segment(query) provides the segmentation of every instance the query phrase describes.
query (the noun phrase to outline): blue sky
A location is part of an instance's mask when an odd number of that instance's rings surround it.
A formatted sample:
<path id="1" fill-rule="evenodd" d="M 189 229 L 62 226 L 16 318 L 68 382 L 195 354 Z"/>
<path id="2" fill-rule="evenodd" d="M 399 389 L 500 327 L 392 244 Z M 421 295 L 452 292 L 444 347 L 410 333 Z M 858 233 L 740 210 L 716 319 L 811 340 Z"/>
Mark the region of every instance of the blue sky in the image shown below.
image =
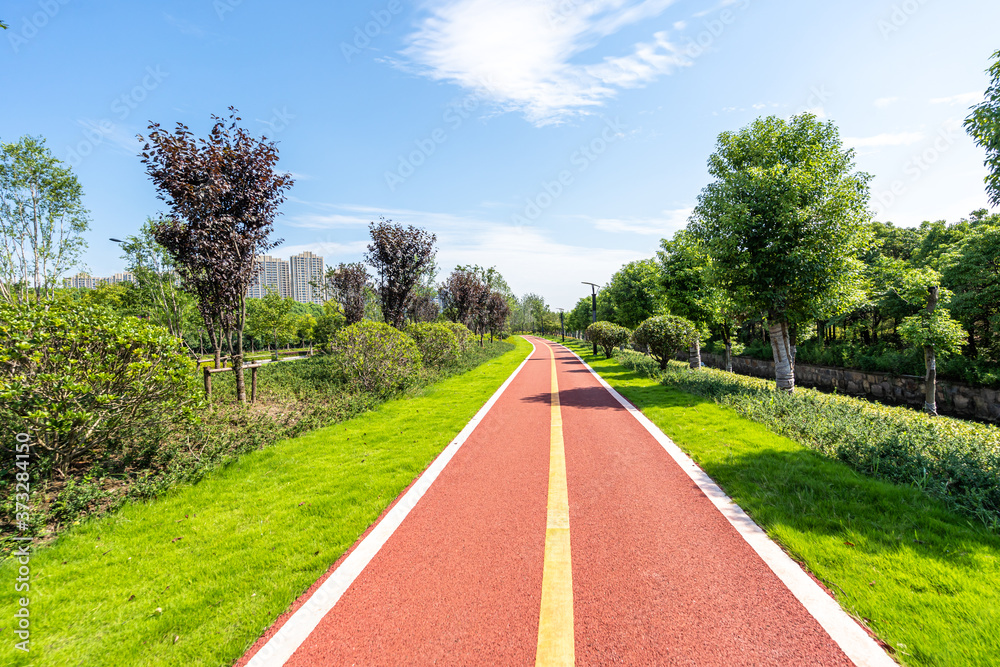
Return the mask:
<path id="1" fill-rule="evenodd" d="M 279 141 L 280 166 L 298 177 L 274 231 L 285 242 L 274 254 L 285 257 L 310 248 L 331 263 L 360 260 L 367 237 L 367 223 L 382 216 L 436 232 L 443 274 L 461 262 L 497 266 L 517 293 L 538 292 L 554 307 L 570 308 L 588 289 L 580 281 L 604 282 L 625 262 L 654 255 L 660 240 L 682 227 L 708 177 L 705 165 L 720 132 L 740 129 L 762 114 L 790 115 L 807 109 L 836 122 L 846 143 L 858 149 L 857 167 L 874 175 L 872 207 L 877 218 L 912 227 L 924 220 L 957 219 L 985 205 L 983 154 L 960 128 L 970 106 L 983 98 L 990 55 L 999 48 L 1000 4 L 992 0 L 849 0 L 832 3 L 743 0 L 397 0 L 267 3 L 239 0 L 86 3 L 81 0 L 6 0 L 0 14 L 11 27 L 0 36 L 0 81 L 6 94 L 0 117 L 0 140 L 13 141 L 23 134 L 43 135 L 56 156 L 73 164 L 93 218 L 85 264 L 97 276 L 125 268 L 111 237 L 132 234 L 146 217 L 165 210 L 138 159 L 137 135 L 153 120 L 170 127 L 179 120 L 201 135 L 233 104 L 251 130 Z"/>

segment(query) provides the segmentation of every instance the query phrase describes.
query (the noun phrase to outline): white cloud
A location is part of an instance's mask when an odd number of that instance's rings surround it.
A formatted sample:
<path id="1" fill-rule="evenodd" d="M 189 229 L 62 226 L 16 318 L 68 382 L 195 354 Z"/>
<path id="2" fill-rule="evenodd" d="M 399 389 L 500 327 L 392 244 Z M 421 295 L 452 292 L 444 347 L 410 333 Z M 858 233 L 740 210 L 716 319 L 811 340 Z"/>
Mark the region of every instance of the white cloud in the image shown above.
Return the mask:
<path id="1" fill-rule="evenodd" d="M 899 101 L 899 97 L 885 97 L 874 100 L 874 106 L 878 108 L 885 108 L 889 106 L 898 101 Z"/>
<path id="2" fill-rule="evenodd" d="M 660 218 L 633 219 L 613 219 L 605 218 L 595 219 L 591 222 L 596 229 L 611 233 L 629 233 L 643 235 L 653 235 L 661 237 L 667 237 L 686 226 L 688 219 L 693 212 L 693 208 L 687 208 L 664 211 L 664 216 Z"/>
<path id="3" fill-rule="evenodd" d="M 899 133 L 884 133 L 874 136 L 861 138 L 853 137 L 848 137 L 843 139 L 844 144 L 855 148 L 870 147 L 899 146 L 907 146 L 921 141 L 926 136 L 921 132 L 901 132 Z"/>
<path id="4" fill-rule="evenodd" d="M 663 31 L 654 33 L 648 41 L 636 43 L 628 54 L 579 63 L 580 56 L 620 29 L 660 14 L 676 0 L 581 0 L 568 4 L 562 0 L 433 0 L 428 15 L 410 37 L 403 53 L 421 74 L 439 81 L 447 81 L 479 93 L 505 109 L 521 111 L 529 121 L 538 125 L 557 123 L 598 106 L 624 88 L 640 86 L 689 62 Z"/>
<path id="5" fill-rule="evenodd" d="M 970 93 L 960 94 L 948 97 L 934 98 L 930 100 L 930 104 L 946 104 L 952 106 L 970 106 L 982 100 L 984 95 L 980 92 L 972 92 Z"/>

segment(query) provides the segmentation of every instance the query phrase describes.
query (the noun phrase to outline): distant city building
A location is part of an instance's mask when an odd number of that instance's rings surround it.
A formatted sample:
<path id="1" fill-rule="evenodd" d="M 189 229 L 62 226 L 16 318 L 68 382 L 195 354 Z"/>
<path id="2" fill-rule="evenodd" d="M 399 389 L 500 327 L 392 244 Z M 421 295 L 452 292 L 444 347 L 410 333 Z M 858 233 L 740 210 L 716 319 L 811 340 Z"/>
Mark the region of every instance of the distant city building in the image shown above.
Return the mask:
<path id="1" fill-rule="evenodd" d="M 283 298 L 292 297 L 289 263 L 282 259 L 269 256 L 258 256 L 256 260 L 258 267 L 257 279 L 249 286 L 248 294 L 249 298 L 262 298 L 270 291 L 275 291 Z"/>
<path id="2" fill-rule="evenodd" d="M 73 276 L 62 279 L 64 287 L 73 288 L 94 289 L 104 284 L 109 284 L 114 285 L 126 282 L 135 283 L 133 274 L 129 272 L 116 273 L 111 277 L 93 277 L 85 273 L 81 272 Z"/>
<path id="3" fill-rule="evenodd" d="M 325 269 L 324 258 L 316 255 L 309 251 L 290 257 L 292 285 L 292 296 L 294 300 L 303 303 L 311 303 L 322 304 L 323 300 L 318 290 L 309 283 L 314 282 L 318 284 L 323 282 Z"/>

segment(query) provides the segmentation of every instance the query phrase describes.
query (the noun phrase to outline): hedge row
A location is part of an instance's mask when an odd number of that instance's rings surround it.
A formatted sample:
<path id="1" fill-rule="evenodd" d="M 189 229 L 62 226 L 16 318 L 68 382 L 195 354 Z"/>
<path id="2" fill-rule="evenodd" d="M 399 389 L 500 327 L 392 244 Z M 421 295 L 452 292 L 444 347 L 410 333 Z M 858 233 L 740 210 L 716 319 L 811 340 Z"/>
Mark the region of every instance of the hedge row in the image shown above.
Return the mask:
<path id="1" fill-rule="evenodd" d="M 852 397 L 798 388 L 792 394 L 776 391 L 771 381 L 706 368 L 694 371 L 679 363 L 672 363 L 663 371 L 651 357 L 629 350 L 620 350 L 616 356 L 621 365 L 660 380 L 663 384 L 730 406 L 744 417 L 763 424 L 771 430 L 848 464 L 863 474 L 897 483 L 913 485 L 980 521 L 990 530 L 1000 530 L 1000 427 L 941 417 L 934 417 L 902 407 L 887 406 Z"/>

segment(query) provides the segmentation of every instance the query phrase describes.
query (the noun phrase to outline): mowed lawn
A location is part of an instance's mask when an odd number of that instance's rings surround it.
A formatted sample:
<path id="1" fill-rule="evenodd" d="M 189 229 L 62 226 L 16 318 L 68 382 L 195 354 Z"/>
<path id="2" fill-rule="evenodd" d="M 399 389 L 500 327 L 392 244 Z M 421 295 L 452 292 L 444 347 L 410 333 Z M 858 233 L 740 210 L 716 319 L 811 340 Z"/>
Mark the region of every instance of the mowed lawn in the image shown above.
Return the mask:
<path id="1" fill-rule="evenodd" d="M 389 401 L 373 412 L 245 456 L 194 485 L 183 486 L 150 503 L 129 505 L 116 514 L 77 525 L 50 547 L 39 550 L 31 559 L 31 591 L 14 593 L 17 563 L 10 559 L 0 566 L 0 665 L 117 665 L 229 665 L 236 660 L 277 617 L 339 558 L 395 498 L 440 453 L 530 352 L 532 345 L 517 337 L 515 349 L 470 371 L 427 388 L 418 395 Z M 30 597 L 31 631 L 30 653 L 15 650 L 12 625 L 18 597 Z"/>
<path id="2" fill-rule="evenodd" d="M 614 361 L 592 356 L 590 346 L 572 342 L 570 346 L 684 450 L 778 543 L 831 589 L 844 609 L 875 632 L 892 650 L 902 664 L 947 667 L 1000 665 L 1000 538 L 913 488 L 873 480 L 740 416 L 727 407 L 668 387 L 624 368 Z"/>

